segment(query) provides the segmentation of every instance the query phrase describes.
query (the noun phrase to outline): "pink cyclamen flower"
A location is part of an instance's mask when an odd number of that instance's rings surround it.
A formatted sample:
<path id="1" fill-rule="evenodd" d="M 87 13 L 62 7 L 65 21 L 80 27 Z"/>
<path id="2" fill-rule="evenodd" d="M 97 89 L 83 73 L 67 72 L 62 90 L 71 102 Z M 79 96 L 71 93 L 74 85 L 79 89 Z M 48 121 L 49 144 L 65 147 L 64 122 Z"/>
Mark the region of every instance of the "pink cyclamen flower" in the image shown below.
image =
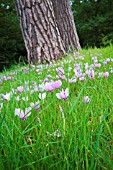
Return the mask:
<path id="1" fill-rule="evenodd" d="M 50 92 L 51 92 L 55 89 L 59 89 L 62 84 L 63 83 L 59 80 L 55 82 L 49 82 L 45 84 L 44 89 Z"/>
<path id="2" fill-rule="evenodd" d="M 44 89 L 50 92 L 52 92 L 54 88 L 52 87 L 52 83 L 50 82 L 48 84 L 47 82 L 44 86 Z"/>
<path id="3" fill-rule="evenodd" d="M 3 79 L 3 80 L 7 80 L 6 76 L 4 74 Z"/>
<path id="4" fill-rule="evenodd" d="M 67 87 L 64 91 L 63 88 L 61 92 L 56 94 L 56 95 L 58 99 L 62 99 L 67 100 L 67 98 L 69 95 L 69 89 Z"/>
<path id="5" fill-rule="evenodd" d="M 107 63 L 110 62 L 110 58 L 107 58 L 106 61 Z"/>
<path id="6" fill-rule="evenodd" d="M 44 82 L 48 82 L 49 81 L 47 77 L 46 79 L 45 77 Z"/>
<path id="7" fill-rule="evenodd" d="M 69 83 L 76 83 L 77 80 L 75 78 L 73 79 L 69 79 Z"/>
<path id="8" fill-rule="evenodd" d="M 95 67 L 98 68 L 102 67 L 101 66 L 101 64 L 99 63 L 95 63 Z"/>
<path id="9" fill-rule="evenodd" d="M 90 79 L 94 79 L 95 74 L 94 71 L 95 70 L 91 70 L 89 74 Z"/>
<path id="10" fill-rule="evenodd" d="M 104 73 L 104 78 L 108 78 L 109 77 L 109 73 L 107 72 Z"/>
<path id="11" fill-rule="evenodd" d="M 31 102 L 30 105 L 33 109 L 35 106 L 35 110 L 38 110 L 39 108 L 39 101 L 38 101 L 35 103 Z"/>
<path id="12" fill-rule="evenodd" d="M 16 108 L 15 111 L 15 117 L 16 115 L 19 116 L 22 120 L 26 120 L 29 115 L 30 117 L 31 112 L 29 111 L 31 111 L 31 107 L 28 108 L 27 109 L 26 107 L 25 112 L 19 108 Z"/>
<path id="13" fill-rule="evenodd" d="M 55 89 L 59 89 L 62 84 L 61 80 L 59 80 L 55 82 L 52 82 L 52 87 Z"/>
<path id="14" fill-rule="evenodd" d="M 51 78 L 52 78 L 52 76 L 50 74 L 46 77 Z"/>
<path id="15" fill-rule="evenodd" d="M 30 104 L 31 107 L 34 107 L 35 105 L 32 101 Z"/>
<path id="16" fill-rule="evenodd" d="M 17 90 L 19 93 L 23 93 L 22 92 L 24 88 L 23 86 L 19 86 L 18 88 L 17 86 Z"/>
<path id="17" fill-rule="evenodd" d="M 83 76 L 78 79 L 83 82 L 84 82 L 85 78 Z"/>
<path id="18" fill-rule="evenodd" d="M 35 85 L 37 83 L 33 82 L 32 81 L 32 85 Z"/>
<path id="19" fill-rule="evenodd" d="M 10 76 L 6 78 L 8 79 L 6 80 L 12 80 L 12 77 Z"/>
<path id="20" fill-rule="evenodd" d="M 102 63 L 105 65 L 107 65 L 107 62 L 105 61 Z"/>
<path id="21" fill-rule="evenodd" d="M 86 69 L 85 74 L 88 75 L 90 74 L 90 70 Z"/>
<path id="22" fill-rule="evenodd" d="M 89 98 L 88 96 L 85 96 L 83 100 L 84 102 L 84 103 L 88 104 L 90 99 Z"/>
<path id="23" fill-rule="evenodd" d="M 11 93 L 7 93 L 4 95 L 5 94 L 2 95 L 4 100 L 9 101 L 11 97 Z"/>
<path id="24" fill-rule="evenodd" d="M 40 108 L 37 106 L 36 105 L 35 110 L 38 110 Z"/>

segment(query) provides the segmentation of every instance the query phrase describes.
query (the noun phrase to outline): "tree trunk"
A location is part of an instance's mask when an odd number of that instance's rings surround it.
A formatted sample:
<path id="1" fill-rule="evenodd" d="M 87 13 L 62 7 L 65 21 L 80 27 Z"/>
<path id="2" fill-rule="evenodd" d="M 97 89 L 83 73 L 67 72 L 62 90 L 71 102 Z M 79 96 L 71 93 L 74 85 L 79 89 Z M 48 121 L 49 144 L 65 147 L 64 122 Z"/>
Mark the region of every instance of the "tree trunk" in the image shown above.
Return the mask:
<path id="1" fill-rule="evenodd" d="M 75 29 L 73 17 L 71 12 L 70 5 L 68 0 L 15 0 L 15 5 L 20 23 L 26 48 L 27 49 L 28 59 L 28 63 L 30 64 L 43 63 L 45 60 L 49 62 L 52 60 L 56 60 L 62 57 L 69 48 L 72 49 L 80 49 L 80 47 L 78 37 Z"/>
<path id="2" fill-rule="evenodd" d="M 19 18 L 22 31 L 24 40 L 28 55 L 28 60 L 29 64 L 32 63 L 34 64 L 38 62 L 39 63 L 43 62 L 45 60 L 49 62 L 51 60 L 56 60 L 60 58 L 65 52 L 63 40 L 62 40 L 55 20 L 53 8 L 52 3 L 48 0 L 22 0 L 15 0 L 15 4 L 17 12 Z"/>
<path id="3" fill-rule="evenodd" d="M 57 24 L 58 28 L 59 28 L 60 34 L 65 46 L 65 51 L 71 51 L 75 49 L 81 49 L 81 47 L 79 41 L 79 40 L 76 29 L 73 16 L 71 9 L 70 0 L 51 0 L 53 4 L 54 11 Z"/>

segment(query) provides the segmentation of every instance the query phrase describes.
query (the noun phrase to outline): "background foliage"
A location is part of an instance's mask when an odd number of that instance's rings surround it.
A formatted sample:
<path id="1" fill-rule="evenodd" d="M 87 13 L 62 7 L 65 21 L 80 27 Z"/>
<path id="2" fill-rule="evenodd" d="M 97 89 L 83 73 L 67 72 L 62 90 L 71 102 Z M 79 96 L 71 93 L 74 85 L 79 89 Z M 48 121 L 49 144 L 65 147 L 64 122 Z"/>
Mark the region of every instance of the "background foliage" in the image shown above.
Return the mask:
<path id="1" fill-rule="evenodd" d="M 98 46 L 96 47 L 105 46 L 107 45 L 111 42 L 113 42 L 113 0 L 73 0 L 72 8 L 76 25 L 78 33 L 82 47 L 93 46 L 91 47 Z"/>
<path id="2" fill-rule="evenodd" d="M 113 0 L 71 0 L 72 8 L 76 25 L 80 41 L 82 47 L 91 47 L 98 46 L 96 47 L 106 46 L 111 42 L 113 42 Z M 26 60 L 26 51 L 21 32 L 19 23 L 14 5 L 14 1 L 12 0 L 2 0 L 0 4 L 0 70 L 2 70 L 4 66 L 5 66 L 9 67 L 11 64 L 18 63 L 24 59 L 25 62 Z"/>
<path id="3" fill-rule="evenodd" d="M 2 3 L 0 5 L 0 70 L 2 70 L 4 66 L 6 67 L 10 67 L 12 64 L 17 63 L 18 63 L 24 59 L 25 59 L 26 62 L 26 51 L 21 32 L 19 23 L 17 17 L 16 11 L 14 6 L 14 2 L 10 0 L 6 0 L 8 1 L 2 1 Z"/>

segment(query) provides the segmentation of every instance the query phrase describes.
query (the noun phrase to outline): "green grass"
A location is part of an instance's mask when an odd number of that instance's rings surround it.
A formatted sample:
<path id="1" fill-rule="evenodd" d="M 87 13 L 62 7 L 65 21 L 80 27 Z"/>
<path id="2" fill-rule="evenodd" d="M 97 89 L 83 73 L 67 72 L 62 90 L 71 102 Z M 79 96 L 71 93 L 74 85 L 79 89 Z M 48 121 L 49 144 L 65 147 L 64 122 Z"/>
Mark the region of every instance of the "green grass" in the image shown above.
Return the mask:
<path id="1" fill-rule="evenodd" d="M 87 50 L 83 49 L 80 53 L 81 56 L 86 56 L 84 60 L 76 60 L 73 56 L 68 54 L 66 58 L 56 63 L 56 65 L 48 65 L 47 69 L 44 64 L 39 75 L 36 71 L 39 68 L 29 67 L 27 75 L 24 71 L 25 67 L 28 68 L 28 66 L 21 67 L 13 66 L 11 70 L 5 71 L 0 74 L 1 80 L 4 74 L 7 78 L 10 74 L 13 78 L 13 80 L 3 80 L 3 82 L 0 86 L 0 94 L 5 94 L 12 91 L 13 88 L 15 92 L 9 101 L 6 101 L 0 98 L 0 102 L 3 103 L 3 107 L 0 112 L 0 146 L 1 150 L 0 159 L 0 164 L 1 170 L 40 170 L 55 170 L 59 169 L 64 170 L 109 170 L 113 170 L 113 73 L 110 72 L 110 68 L 113 68 L 113 62 L 109 62 L 105 67 L 102 62 L 107 58 L 113 58 L 113 45 L 102 49 L 89 49 Z M 109 77 L 105 79 L 104 77 L 98 78 L 97 74 L 93 80 L 86 76 L 84 82 L 77 80 L 77 82 L 70 84 L 69 81 L 62 80 L 62 85 L 59 90 L 55 90 L 51 93 L 46 91 L 46 98 L 42 101 L 40 99 L 40 106 L 37 112 L 33 107 L 32 114 L 24 121 L 14 114 L 15 108 L 20 108 L 25 110 L 25 108 L 30 106 L 30 102 L 35 102 L 39 100 L 39 91 L 31 95 L 30 90 L 26 92 L 25 81 L 28 81 L 28 87 L 32 86 L 33 87 L 32 82 L 36 82 L 37 85 L 41 84 L 40 80 L 44 80 L 48 74 L 52 74 L 52 80 L 56 80 L 56 74 L 57 76 L 56 68 L 63 66 L 67 80 L 74 75 L 74 63 L 81 63 L 81 69 L 84 70 L 83 64 L 87 62 L 89 65 L 93 63 L 89 54 L 96 56 L 101 53 L 103 57 L 97 57 L 101 64 L 101 68 L 95 68 L 95 73 L 108 71 L 110 73 Z M 64 100 L 57 99 L 56 94 L 63 88 L 69 87 L 69 95 L 68 100 L 64 101 Z M 16 91 L 17 86 L 24 86 L 24 90 L 20 95 Z M 84 96 L 89 96 L 90 101 L 87 105 L 83 101 Z M 24 96 L 28 96 L 28 102 L 22 100 Z M 20 96 L 21 100 L 19 102 L 14 99 L 18 96 Z M 68 75 L 70 66 L 72 69 Z M 61 106 L 62 112 L 60 109 Z"/>

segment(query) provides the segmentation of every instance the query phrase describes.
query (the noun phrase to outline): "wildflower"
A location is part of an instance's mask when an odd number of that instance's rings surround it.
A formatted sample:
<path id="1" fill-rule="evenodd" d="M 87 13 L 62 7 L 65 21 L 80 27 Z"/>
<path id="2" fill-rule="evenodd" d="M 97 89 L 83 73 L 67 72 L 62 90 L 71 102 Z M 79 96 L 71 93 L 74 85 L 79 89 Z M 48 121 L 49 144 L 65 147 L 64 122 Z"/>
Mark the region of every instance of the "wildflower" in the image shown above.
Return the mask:
<path id="1" fill-rule="evenodd" d="M 38 86 L 35 86 L 34 89 L 35 92 L 39 91 L 38 90 Z"/>
<path id="2" fill-rule="evenodd" d="M 76 83 L 77 80 L 75 78 L 73 79 L 69 79 L 69 83 Z"/>
<path id="3" fill-rule="evenodd" d="M 39 91 L 43 92 L 45 88 L 45 86 L 43 82 L 41 85 L 40 83 L 38 87 Z"/>
<path id="4" fill-rule="evenodd" d="M 28 70 L 30 69 L 26 68 L 25 67 L 24 71 L 27 75 L 28 74 Z"/>
<path id="5" fill-rule="evenodd" d="M 44 82 L 48 82 L 49 81 L 47 77 L 46 79 L 45 77 Z"/>
<path id="6" fill-rule="evenodd" d="M 67 87 L 64 91 L 63 88 L 61 92 L 56 94 L 56 95 L 58 99 L 62 99 L 67 100 L 67 98 L 69 95 L 69 89 Z"/>
<path id="7" fill-rule="evenodd" d="M 52 78 L 52 76 L 50 74 L 46 77 L 51 78 Z"/>
<path id="8" fill-rule="evenodd" d="M 31 112 L 29 111 L 31 111 L 31 107 L 28 108 L 27 109 L 26 107 L 25 112 L 19 108 L 16 108 L 15 111 L 15 117 L 16 115 L 19 116 L 22 120 L 26 120 L 29 115 L 30 117 Z"/>
<path id="9" fill-rule="evenodd" d="M 52 83 L 50 82 L 51 83 L 46 83 L 44 87 L 44 89 L 50 92 L 52 92 L 54 88 L 52 87 Z"/>
<path id="10" fill-rule="evenodd" d="M 3 79 L 3 80 L 7 80 L 6 76 L 4 74 Z"/>
<path id="11" fill-rule="evenodd" d="M 42 101 L 43 100 L 46 98 L 46 93 L 39 93 L 39 97 Z"/>
<path id="12" fill-rule="evenodd" d="M 32 85 L 36 85 L 36 83 L 34 82 L 32 82 Z"/>
<path id="13" fill-rule="evenodd" d="M 107 58 L 106 61 L 107 63 L 110 62 L 110 58 Z"/>
<path id="14" fill-rule="evenodd" d="M 23 86 L 19 86 L 18 88 L 17 86 L 17 90 L 19 93 L 23 93 L 22 92 L 24 88 Z"/>
<path id="15" fill-rule="evenodd" d="M 86 69 L 85 74 L 88 75 L 90 74 L 90 70 Z"/>
<path id="16" fill-rule="evenodd" d="M 92 60 L 95 62 L 93 63 L 97 63 L 98 59 L 97 61 L 97 57 L 93 57 Z"/>
<path id="17" fill-rule="evenodd" d="M 32 102 L 30 104 L 31 107 L 34 107 L 35 104 Z"/>
<path id="18" fill-rule="evenodd" d="M 85 96 L 83 100 L 84 102 L 84 103 L 88 104 L 90 99 L 89 98 L 88 96 Z"/>
<path id="19" fill-rule="evenodd" d="M 88 68 L 88 63 L 84 63 L 84 66 L 87 71 Z"/>
<path id="20" fill-rule="evenodd" d="M 98 68 L 102 67 L 101 66 L 101 64 L 99 63 L 95 63 L 95 67 Z"/>
<path id="21" fill-rule="evenodd" d="M 89 76 L 91 79 L 95 79 L 94 78 L 95 75 L 94 70 L 91 70 L 89 74 Z"/>
<path id="22" fill-rule="evenodd" d="M 4 100 L 9 101 L 11 96 L 11 93 L 6 93 L 6 95 L 2 94 L 4 95 L 2 95 Z"/>
<path id="23" fill-rule="evenodd" d="M 83 82 L 84 82 L 85 78 L 83 76 L 78 79 Z"/>
<path id="24" fill-rule="evenodd" d="M 107 72 L 104 73 L 104 78 L 108 78 L 109 77 L 109 73 Z"/>
<path id="25" fill-rule="evenodd" d="M 33 109 L 35 106 L 35 110 L 38 110 L 39 108 L 39 101 L 38 101 L 35 103 L 31 102 L 30 105 Z"/>
<path id="26" fill-rule="evenodd" d="M 59 89 L 62 84 L 63 83 L 59 80 L 57 81 L 52 83 L 52 87 L 55 89 Z"/>
<path id="27" fill-rule="evenodd" d="M 35 110 L 38 110 L 40 108 L 37 106 L 36 105 Z"/>
<path id="28" fill-rule="evenodd" d="M 103 64 L 106 65 L 107 65 L 107 61 L 104 61 Z"/>
<path id="29" fill-rule="evenodd" d="M 12 77 L 10 76 L 6 78 L 8 79 L 6 80 L 12 80 Z"/>
<path id="30" fill-rule="evenodd" d="M 59 80 L 55 82 L 53 81 L 54 82 L 49 82 L 45 84 L 44 89 L 50 92 L 51 92 L 55 89 L 61 88 L 60 87 L 62 84 L 63 83 Z"/>
<path id="31" fill-rule="evenodd" d="M 54 132 L 53 135 L 54 136 L 58 137 L 59 138 L 62 136 L 60 130 L 58 130 Z"/>

